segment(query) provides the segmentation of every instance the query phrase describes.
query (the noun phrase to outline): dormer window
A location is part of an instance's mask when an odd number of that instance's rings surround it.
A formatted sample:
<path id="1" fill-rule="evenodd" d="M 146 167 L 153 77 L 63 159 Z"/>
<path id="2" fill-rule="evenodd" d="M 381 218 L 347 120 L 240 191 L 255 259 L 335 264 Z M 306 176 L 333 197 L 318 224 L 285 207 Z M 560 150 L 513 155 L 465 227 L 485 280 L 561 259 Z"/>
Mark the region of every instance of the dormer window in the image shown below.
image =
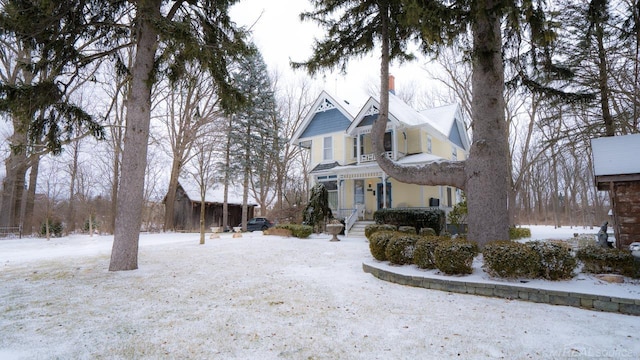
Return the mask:
<path id="1" fill-rule="evenodd" d="M 457 161 L 457 148 L 456 146 L 452 146 L 452 160 Z"/>
<path id="2" fill-rule="evenodd" d="M 324 137 L 323 144 L 323 160 L 326 161 L 333 160 L 332 139 L 332 137 Z"/>
<path id="3" fill-rule="evenodd" d="M 432 137 L 428 135 L 427 138 L 427 153 L 431 154 L 432 152 Z"/>

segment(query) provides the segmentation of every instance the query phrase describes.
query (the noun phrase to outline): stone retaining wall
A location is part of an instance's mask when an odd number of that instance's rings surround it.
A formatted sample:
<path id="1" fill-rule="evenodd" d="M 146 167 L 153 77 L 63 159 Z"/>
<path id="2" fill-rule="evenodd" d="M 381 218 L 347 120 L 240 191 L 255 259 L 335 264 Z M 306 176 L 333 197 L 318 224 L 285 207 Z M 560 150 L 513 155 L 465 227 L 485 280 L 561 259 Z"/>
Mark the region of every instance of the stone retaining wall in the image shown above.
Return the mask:
<path id="1" fill-rule="evenodd" d="M 363 263 L 363 270 L 382 280 L 404 285 L 457 293 L 470 294 L 551 304 L 577 307 L 586 309 L 640 316 L 640 299 L 631 299 L 549 290 L 499 284 L 488 284 L 468 282 L 455 279 L 438 279 L 416 276 L 402 275 L 378 268 L 369 264 Z"/>

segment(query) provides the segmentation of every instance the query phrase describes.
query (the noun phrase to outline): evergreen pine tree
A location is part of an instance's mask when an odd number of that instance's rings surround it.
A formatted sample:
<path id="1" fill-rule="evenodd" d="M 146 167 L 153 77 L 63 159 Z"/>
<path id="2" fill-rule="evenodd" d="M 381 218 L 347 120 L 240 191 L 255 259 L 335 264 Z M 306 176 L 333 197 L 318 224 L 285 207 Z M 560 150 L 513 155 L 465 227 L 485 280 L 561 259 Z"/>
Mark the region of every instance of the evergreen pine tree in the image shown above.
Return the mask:
<path id="1" fill-rule="evenodd" d="M 237 150 L 233 162 L 242 176 L 243 194 L 242 227 L 246 230 L 248 196 L 250 188 L 267 188 L 274 175 L 272 161 L 278 158 L 278 149 L 273 145 L 278 135 L 272 124 L 272 119 L 276 116 L 276 104 L 273 89 L 266 65 L 259 51 L 255 50 L 253 54 L 239 62 L 238 66 L 233 75 L 234 85 L 244 95 L 246 102 L 232 116 L 233 120 L 231 136 Z"/>

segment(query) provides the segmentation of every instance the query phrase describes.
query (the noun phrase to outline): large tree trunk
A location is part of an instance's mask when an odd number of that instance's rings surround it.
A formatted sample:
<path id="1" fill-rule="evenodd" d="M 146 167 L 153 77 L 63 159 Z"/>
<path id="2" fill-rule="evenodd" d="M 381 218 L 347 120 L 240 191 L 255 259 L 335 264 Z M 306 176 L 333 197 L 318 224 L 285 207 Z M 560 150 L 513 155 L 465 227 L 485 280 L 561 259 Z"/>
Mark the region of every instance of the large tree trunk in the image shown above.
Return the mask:
<path id="1" fill-rule="evenodd" d="M 615 136 L 615 122 L 610 110 L 610 102 L 609 97 L 610 91 L 608 83 L 609 78 L 608 74 L 606 50 L 604 46 L 604 31 L 601 23 L 595 24 L 596 30 L 596 36 L 598 56 L 598 86 L 600 94 L 600 103 L 605 129 L 606 136 Z"/>
<path id="2" fill-rule="evenodd" d="M 401 182 L 425 185 L 448 185 L 466 190 L 468 209 L 469 238 L 482 246 L 493 240 L 509 240 L 509 218 L 507 203 L 509 186 L 508 155 L 508 137 L 504 113 L 504 100 L 503 96 L 504 74 L 502 59 L 502 41 L 500 29 L 501 16 L 500 7 L 493 1 L 479 1 L 472 17 L 476 19 L 472 26 L 473 35 L 472 126 L 474 139 L 469 158 L 465 161 L 442 161 L 419 167 L 400 165 L 385 157 L 383 138 L 388 117 L 389 93 L 388 79 L 389 71 L 389 8 L 381 8 L 381 88 L 380 113 L 372 128 L 372 139 L 377 162 L 385 172 Z"/>
<path id="3" fill-rule="evenodd" d="M 137 17 L 138 31 L 135 60 L 131 75 L 131 86 L 127 102 L 127 109 L 126 128 L 122 164 L 122 171 L 117 208 L 113 245 L 109 271 L 133 270 L 138 268 L 138 246 L 142 215 L 146 162 L 150 120 L 151 96 L 151 90 L 155 75 L 154 63 L 156 50 L 158 45 L 158 35 L 155 28 L 156 22 L 160 17 L 161 0 L 139 1 Z"/>
<path id="4" fill-rule="evenodd" d="M 507 206 L 508 178 L 508 144 L 506 124 L 504 116 L 504 70 L 502 57 L 501 14 L 496 2 L 489 0 L 485 2 L 479 1 L 475 21 L 472 26 L 473 37 L 472 112 L 472 127 L 473 141 L 465 169 L 466 175 L 466 190 L 468 205 L 468 222 L 469 230 L 468 237 L 482 246 L 493 240 L 509 240 L 509 220 Z"/>
<path id="5" fill-rule="evenodd" d="M 29 184 L 26 197 L 26 201 L 24 214 L 23 219 L 23 233 L 28 235 L 35 233 L 34 224 L 34 220 L 35 197 L 39 167 L 40 156 L 35 154 L 30 156 L 30 164 L 31 162 L 30 171 Z"/>
<path id="6" fill-rule="evenodd" d="M 165 199 L 165 212 L 164 227 L 164 231 L 171 231 L 175 230 L 174 216 L 175 210 L 175 200 L 178 184 L 178 180 L 181 168 L 181 160 L 177 158 L 174 153 L 174 158 L 172 162 L 172 166 L 171 170 L 167 195 Z"/>
<path id="7" fill-rule="evenodd" d="M 77 141 L 72 144 L 73 158 L 70 168 L 69 196 L 69 205 L 66 217 L 67 219 L 66 233 L 68 234 L 74 232 L 76 227 L 75 210 L 75 184 L 77 176 L 78 170 L 79 143 L 78 141 Z"/>
<path id="8" fill-rule="evenodd" d="M 17 153 L 11 152 L 8 158 L 5 162 L 6 170 L 5 177 L 3 180 L 3 184 L 0 202 L 1 203 L 0 214 L 0 226 L 18 227 L 20 224 L 20 219 L 22 204 L 22 200 L 24 193 L 26 170 L 28 169 L 27 158 L 24 151 Z"/>

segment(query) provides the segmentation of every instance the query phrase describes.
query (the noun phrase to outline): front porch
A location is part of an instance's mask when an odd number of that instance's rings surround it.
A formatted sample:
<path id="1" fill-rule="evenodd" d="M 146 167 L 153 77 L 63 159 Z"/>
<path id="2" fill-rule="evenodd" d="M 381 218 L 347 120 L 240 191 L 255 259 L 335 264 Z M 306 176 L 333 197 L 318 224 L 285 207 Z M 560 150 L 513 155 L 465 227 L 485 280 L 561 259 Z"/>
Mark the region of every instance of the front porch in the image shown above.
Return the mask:
<path id="1" fill-rule="evenodd" d="M 371 166 L 353 165 L 333 167 L 316 175 L 315 182 L 324 184 L 329 196 L 329 204 L 335 218 L 343 219 L 345 223 L 345 232 L 348 233 L 357 221 L 374 221 L 373 215 L 376 211 L 384 208 L 405 209 L 441 209 L 448 215 L 454 205 L 461 200 L 461 194 L 457 189 L 445 186 L 426 186 L 403 183 L 389 177 L 377 167 L 375 161 Z"/>

